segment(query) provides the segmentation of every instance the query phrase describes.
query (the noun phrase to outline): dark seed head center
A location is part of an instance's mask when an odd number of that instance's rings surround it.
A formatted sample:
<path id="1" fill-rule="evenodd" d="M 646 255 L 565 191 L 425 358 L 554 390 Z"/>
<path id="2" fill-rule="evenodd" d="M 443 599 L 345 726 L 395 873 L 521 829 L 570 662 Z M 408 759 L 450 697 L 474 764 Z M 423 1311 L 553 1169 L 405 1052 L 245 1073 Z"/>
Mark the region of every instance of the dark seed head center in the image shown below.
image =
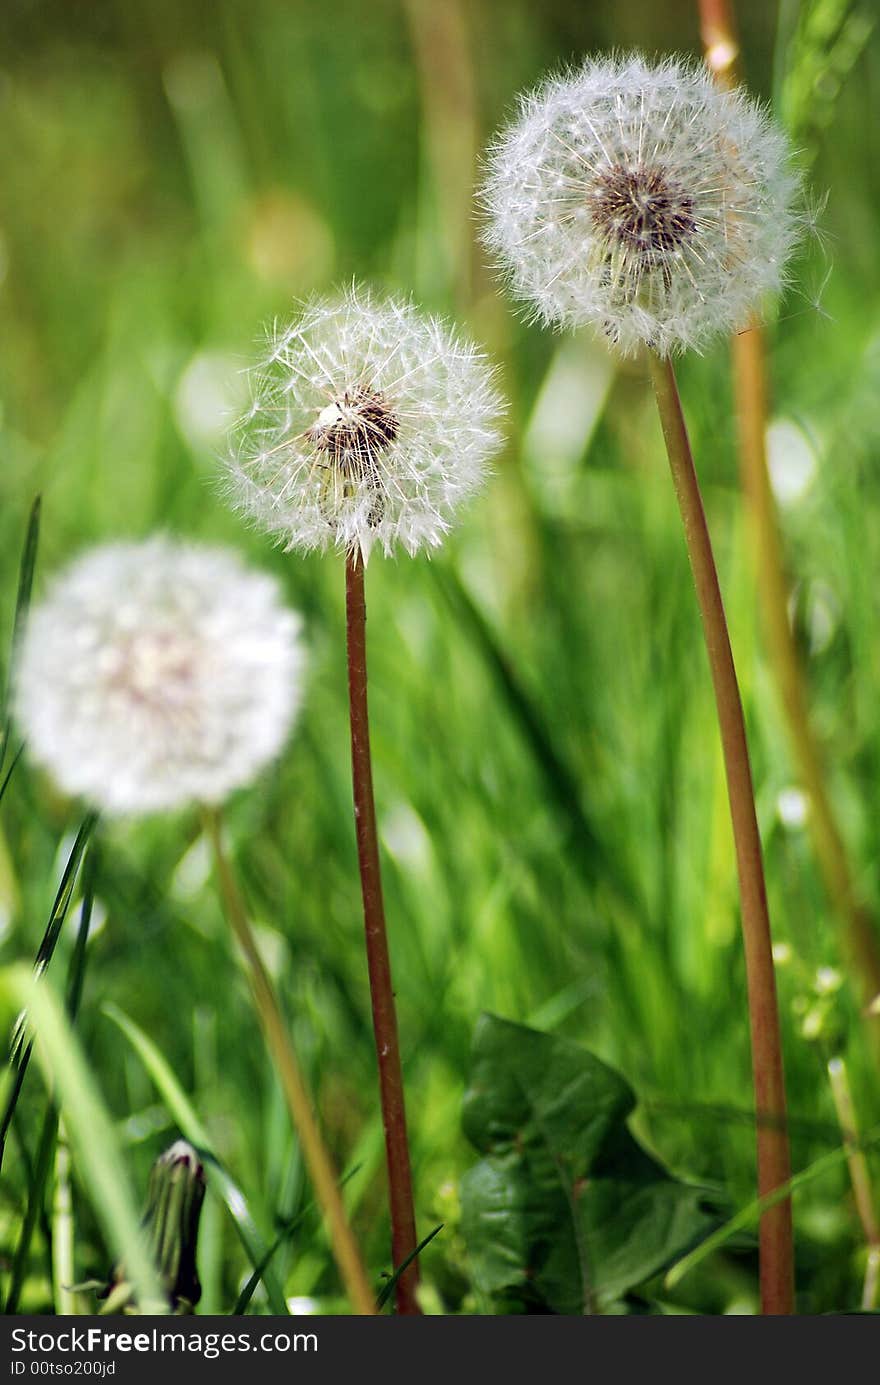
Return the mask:
<path id="1" fill-rule="evenodd" d="M 598 172 L 589 199 L 593 225 L 608 241 L 617 243 L 622 250 L 628 251 L 646 266 L 675 251 L 695 233 L 694 198 L 659 166 L 628 167 L 616 164 Z"/>
<path id="2" fill-rule="evenodd" d="M 310 432 L 315 444 L 343 474 L 357 478 L 376 477 L 376 464 L 380 456 L 397 438 L 399 431 L 398 419 L 388 402 L 380 392 L 366 386 L 357 386 L 347 390 L 320 413 Z"/>

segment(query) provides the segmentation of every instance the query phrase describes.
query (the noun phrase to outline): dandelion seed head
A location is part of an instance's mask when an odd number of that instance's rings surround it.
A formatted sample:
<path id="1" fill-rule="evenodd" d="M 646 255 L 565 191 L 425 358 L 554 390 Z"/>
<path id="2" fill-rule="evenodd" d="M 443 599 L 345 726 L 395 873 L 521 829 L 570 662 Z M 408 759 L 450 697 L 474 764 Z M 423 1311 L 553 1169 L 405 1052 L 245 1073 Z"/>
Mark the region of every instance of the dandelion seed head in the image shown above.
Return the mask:
<path id="1" fill-rule="evenodd" d="M 231 500 L 261 528 L 277 536 L 288 548 L 315 549 L 332 545 L 367 555 L 375 542 L 390 554 L 398 543 L 411 553 L 440 543 L 458 507 L 482 485 L 488 460 L 500 444 L 501 401 L 482 353 L 438 320 L 422 314 L 407 301 L 380 297 L 354 286 L 336 298 L 311 300 L 292 324 L 272 327 L 264 359 L 250 372 L 251 405 L 233 433 L 234 445 L 227 468 Z"/>
<path id="2" fill-rule="evenodd" d="M 88 552 L 57 578 L 45 601 L 31 611 L 19 655 L 15 694 L 16 715 L 32 755 L 67 793 L 80 795 L 112 816 L 172 809 L 190 802 L 217 804 L 252 779 L 281 750 L 300 704 L 304 663 L 299 616 L 283 605 L 274 578 L 246 569 L 232 552 L 156 536 L 144 542 L 105 545 Z"/>
<path id="3" fill-rule="evenodd" d="M 664 355 L 704 347 L 718 334 L 736 330 L 783 286 L 786 263 L 800 231 L 792 205 L 800 182 L 792 167 L 786 141 L 755 102 L 740 91 L 723 91 L 704 68 L 672 60 L 652 66 L 638 57 L 589 59 L 578 71 L 553 78 L 522 100 L 519 115 L 491 149 L 481 199 L 487 215 L 484 239 L 515 295 L 528 302 L 536 319 L 561 327 L 593 326 L 624 356 L 646 345 Z"/>

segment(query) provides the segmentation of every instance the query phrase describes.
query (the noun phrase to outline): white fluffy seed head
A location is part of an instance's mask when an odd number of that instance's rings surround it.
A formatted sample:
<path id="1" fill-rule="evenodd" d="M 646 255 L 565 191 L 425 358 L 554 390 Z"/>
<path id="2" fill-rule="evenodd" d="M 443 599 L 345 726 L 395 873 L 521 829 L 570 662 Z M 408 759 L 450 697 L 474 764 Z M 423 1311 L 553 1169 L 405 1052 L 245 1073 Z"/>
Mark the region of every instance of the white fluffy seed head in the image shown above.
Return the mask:
<path id="1" fill-rule="evenodd" d="M 193 801 L 214 806 L 244 784 L 280 752 L 300 703 L 304 657 L 300 639 L 301 618 L 282 604 L 275 579 L 244 568 L 234 553 L 157 536 L 144 542 L 111 544 L 90 551 L 57 578 L 46 600 L 31 611 L 19 654 L 15 696 L 17 717 L 32 755 L 67 793 L 81 795 L 108 814 L 134 814 L 174 808 Z"/>
<path id="2" fill-rule="evenodd" d="M 646 345 L 664 355 L 704 347 L 717 334 L 735 330 L 783 285 L 785 264 L 796 240 L 798 224 L 792 205 L 799 181 L 791 166 L 787 144 L 756 103 L 740 91 L 722 91 L 705 69 L 672 59 L 653 66 L 637 56 L 588 60 L 579 71 L 551 79 L 521 102 L 519 115 L 491 150 L 481 199 L 488 216 L 484 237 L 515 294 L 529 303 L 536 318 L 561 327 L 593 326 L 625 356 Z"/>
<path id="3" fill-rule="evenodd" d="M 291 549 L 326 548 L 329 544 L 367 556 L 375 541 L 389 554 L 399 542 L 410 552 L 439 544 L 458 506 L 478 489 L 484 478 L 488 459 L 499 445 L 502 404 L 483 354 L 437 319 L 422 314 L 406 301 L 379 297 L 355 285 L 336 298 L 311 300 L 292 324 L 272 327 L 266 357 L 250 372 L 251 406 L 234 431 L 234 448 L 228 464 L 230 496 L 237 507 Z"/>

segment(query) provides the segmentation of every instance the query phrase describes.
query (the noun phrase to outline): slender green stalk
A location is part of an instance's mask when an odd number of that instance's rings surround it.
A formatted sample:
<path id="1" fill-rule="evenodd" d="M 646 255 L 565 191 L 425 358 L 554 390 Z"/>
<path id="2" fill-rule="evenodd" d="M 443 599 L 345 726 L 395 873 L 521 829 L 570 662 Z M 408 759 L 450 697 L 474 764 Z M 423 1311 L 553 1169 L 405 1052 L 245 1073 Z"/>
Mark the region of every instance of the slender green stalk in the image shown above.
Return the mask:
<path id="1" fill-rule="evenodd" d="M 375 1302 L 356 1242 L 348 1222 L 339 1189 L 338 1179 L 314 1116 L 306 1084 L 284 1022 L 273 985 L 260 955 L 240 892 L 223 845 L 219 816 L 216 810 L 206 810 L 204 816 L 206 831 L 212 846 L 219 883 L 227 919 L 244 956 L 256 1008 L 266 1041 L 280 1079 L 291 1119 L 298 1136 L 317 1200 L 325 1217 L 335 1258 L 343 1281 L 357 1315 L 374 1315 Z"/>
<path id="2" fill-rule="evenodd" d="M 65 1315 L 76 1311 L 76 1296 L 69 1287 L 75 1282 L 73 1205 L 70 1184 L 70 1155 L 64 1126 L 51 1090 L 29 1182 L 28 1200 L 13 1261 L 11 1280 L 4 1311 L 8 1315 L 16 1312 L 28 1270 L 32 1237 L 38 1221 L 43 1215 L 45 1189 L 53 1163 L 56 1170 L 52 1218 L 47 1229 L 52 1248 L 51 1260 L 56 1311 Z M 86 855 L 82 871 L 82 898 L 76 942 L 69 966 L 66 993 L 66 1008 L 71 1025 L 75 1024 L 81 998 L 87 958 L 87 945 L 93 906 L 96 874 L 97 844 L 93 841 Z"/>
<path id="3" fill-rule="evenodd" d="M 880 992 L 880 937 L 855 887 L 846 849 L 828 791 L 822 757 L 810 719 L 804 679 L 788 615 L 789 590 L 777 515 L 768 471 L 765 438 L 768 412 L 766 342 L 761 322 L 753 318 L 747 329 L 732 338 L 733 374 L 737 408 L 741 478 L 751 517 L 766 644 L 797 770 L 812 806 L 809 827 L 825 886 L 841 928 L 843 946 L 866 1007 Z M 739 48 L 730 0 L 699 0 L 701 28 L 707 63 L 720 85 L 728 88 L 737 85 Z M 876 1052 L 880 1055 L 880 1019 L 865 1013 Z"/>
<path id="4" fill-rule="evenodd" d="M 417 1242 L 399 1039 L 383 900 L 371 764 L 367 692 L 366 619 L 363 560 L 359 552 L 346 557 L 346 619 L 354 811 L 363 904 L 374 1035 L 378 1063 L 389 1189 L 393 1264 L 397 1269 L 409 1259 L 409 1265 L 397 1280 L 395 1291 L 399 1314 L 420 1314 L 416 1293 L 419 1279 L 418 1261 L 412 1258 Z"/>
<path id="5" fill-rule="evenodd" d="M 843 944 L 866 1005 L 880 992 L 880 945 L 871 921 L 857 896 L 843 840 L 827 790 L 821 756 L 810 722 L 801 669 L 788 616 L 788 591 L 778 525 L 766 461 L 765 434 L 767 411 L 764 337 L 759 325 L 755 324 L 734 339 L 733 350 L 743 483 L 751 511 L 767 646 L 798 772 L 811 802 L 810 829 L 826 888 L 843 931 Z M 870 1020 L 876 1036 L 880 1036 L 877 1020 Z"/>
<path id="6" fill-rule="evenodd" d="M 76 1281 L 74 1262 L 74 1247 L 75 1243 L 73 1199 L 70 1180 L 71 1166 L 70 1153 L 63 1120 L 59 1120 L 58 1124 L 52 1218 L 52 1258 L 54 1302 L 58 1314 L 67 1316 L 78 1312 L 77 1297 L 72 1287 Z"/>
<path id="7" fill-rule="evenodd" d="M 780 1028 L 761 847 L 741 700 L 707 522 L 671 361 L 649 352 L 650 369 L 699 604 L 713 682 L 725 766 L 739 880 L 750 1024 L 757 1127 L 758 1195 L 762 1198 L 788 1181 L 791 1170 Z M 790 1198 L 764 1212 L 759 1230 L 761 1301 L 764 1314 L 793 1313 L 793 1248 Z"/>
<path id="8" fill-rule="evenodd" d="M 842 1135 L 849 1149 L 847 1160 L 856 1207 L 865 1240 L 867 1252 L 866 1268 L 861 1305 L 864 1312 L 872 1312 L 877 1308 L 880 1289 L 880 1226 L 875 1209 L 869 1166 L 864 1149 L 860 1143 L 855 1111 L 846 1064 L 843 1057 L 835 1056 L 829 1060 L 827 1067 L 835 1107 Z"/>

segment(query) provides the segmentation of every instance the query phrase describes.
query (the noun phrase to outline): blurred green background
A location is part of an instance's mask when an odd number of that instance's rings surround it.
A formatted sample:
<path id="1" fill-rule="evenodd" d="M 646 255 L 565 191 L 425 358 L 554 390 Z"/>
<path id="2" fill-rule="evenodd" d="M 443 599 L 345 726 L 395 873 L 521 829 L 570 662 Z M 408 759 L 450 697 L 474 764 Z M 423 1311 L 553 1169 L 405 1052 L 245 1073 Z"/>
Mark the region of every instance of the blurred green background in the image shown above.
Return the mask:
<path id="1" fill-rule="evenodd" d="M 311 660 L 307 709 L 283 762 L 228 811 L 240 871 L 340 1166 L 359 1166 L 345 1192 L 373 1268 L 387 1265 L 384 1180 L 350 799 L 341 560 L 280 555 L 227 511 L 217 490 L 217 458 L 263 323 L 302 295 L 360 276 L 406 292 L 465 323 L 498 361 L 509 404 L 509 444 L 490 485 L 438 557 L 370 562 L 368 584 L 374 759 L 421 1231 L 446 1222 L 423 1261 L 438 1311 L 478 1311 L 456 1222 L 456 1178 L 474 1157 L 458 1129 L 474 1022 L 484 1008 L 576 1039 L 622 1070 L 640 1095 L 637 1131 L 674 1169 L 725 1189 L 737 1206 L 753 1194 L 751 1086 L 732 846 L 708 673 L 678 518 L 647 386 L 637 366 L 616 367 L 601 345 L 526 328 L 499 294 L 478 248 L 472 190 L 482 148 L 523 88 L 556 66 L 609 46 L 700 53 L 694 2 L 510 0 L 202 0 L 7 0 L 0 18 L 0 544 L 2 615 L 8 635 L 27 511 L 37 490 L 45 497 L 37 591 L 52 570 L 88 543 L 163 528 L 236 546 L 277 574 L 307 621 Z M 818 233 L 806 242 L 772 335 L 771 459 L 792 578 L 792 610 L 836 804 L 864 900 L 880 918 L 880 641 L 876 625 L 880 524 L 880 121 L 880 29 L 874 3 L 743 0 L 738 7 L 746 78 L 787 123 L 816 195 Z M 176 1072 L 267 1232 L 295 1216 L 308 1192 L 218 906 L 195 815 L 103 829 L 96 918 L 79 1029 L 95 1075 L 125 1139 L 136 1186 L 177 1131 L 139 1062 L 101 1008 L 112 1000 L 149 1032 Z M 842 966 L 759 633 L 760 594 L 737 475 L 727 352 L 724 346 L 680 368 L 747 708 L 774 930 L 788 947 L 779 970 L 796 1169 L 840 1144 L 824 1066 L 830 1051 L 847 1054 L 863 1126 L 880 1120 L 877 1074 Z M 81 811 L 23 768 L 4 799 L 0 841 L 0 924 L 4 960 L 32 957 Z M 857 1305 L 864 1255 L 844 1170 L 814 1182 L 795 1203 L 802 1312 Z M 203 1312 L 228 1311 L 248 1270 L 229 1223 L 209 1195 L 202 1241 Z M 321 1228 L 310 1218 L 278 1252 L 287 1294 L 338 1306 L 338 1285 Z M 755 1310 L 753 1258 L 719 1256 L 680 1287 L 678 1303 L 710 1312 Z M 10 1147 L 0 1189 L 0 1254 L 8 1264 L 20 1228 L 25 1172 L 21 1143 Z M 85 1198 L 77 1204 L 79 1277 L 107 1272 L 107 1259 Z M 35 1239 L 23 1307 L 51 1311 L 44 1227 Z M 46 1098 L 34 1072 L 19 1113 L 22 1147 L 34 1139 Z"/>

